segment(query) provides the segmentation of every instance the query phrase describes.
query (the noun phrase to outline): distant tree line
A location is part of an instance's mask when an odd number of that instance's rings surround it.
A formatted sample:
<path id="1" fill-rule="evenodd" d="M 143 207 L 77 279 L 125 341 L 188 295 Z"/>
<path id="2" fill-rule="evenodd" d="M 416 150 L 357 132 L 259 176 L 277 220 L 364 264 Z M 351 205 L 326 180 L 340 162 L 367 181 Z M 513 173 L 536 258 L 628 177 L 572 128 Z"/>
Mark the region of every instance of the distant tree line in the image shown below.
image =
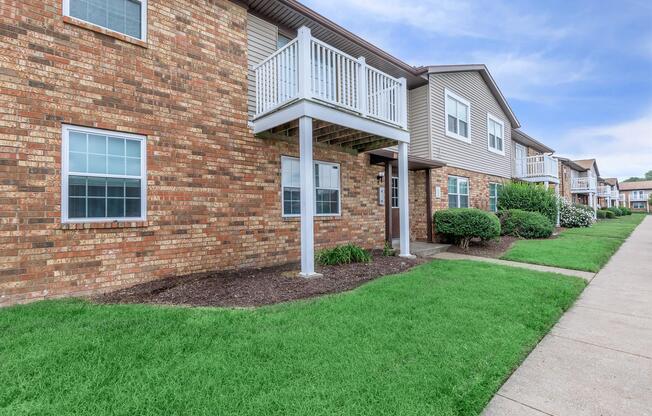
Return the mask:
<path id="1" fill-rule="evenodd" d="M 631 177 L 623 181 L 624 182 L 634 182 L 643 181 L 652 180 L 652 169 L 644 174 L 644 177 Z"/>

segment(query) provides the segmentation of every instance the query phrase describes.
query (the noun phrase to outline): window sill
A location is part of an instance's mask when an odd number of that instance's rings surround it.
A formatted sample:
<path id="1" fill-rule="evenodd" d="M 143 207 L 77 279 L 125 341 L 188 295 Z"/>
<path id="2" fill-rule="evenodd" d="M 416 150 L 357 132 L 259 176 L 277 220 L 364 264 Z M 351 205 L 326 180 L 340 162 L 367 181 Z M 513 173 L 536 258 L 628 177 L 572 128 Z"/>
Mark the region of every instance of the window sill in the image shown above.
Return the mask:
<path id="1" fill-rule="evenodd" d="M 66 230 L 98 229 L 111 229 L 134 228 L 144 228 L 150 225 L 148 221 L 135 220 L 136 221 L 110 221 L 102 222 L 104 221 L 94 222 L 75 222 L 61 223 L 61 229 Z"/>
<path id="2" fill-rule="evenodd" d="M 471 143 L 471 139 L 463 136 L 446 131 L 446 136 L 469 144 Z"/>
<path id="3" fill-rule="evenodd" d="M 138 46 L 147 49 L 149 44 L 145 41 L 133 38 L 129 36 L 96 25 L 91 23 L 80 20 L 70 16 L 63 16 L 63 21 L 68 24 L 80 27 L 84 29 L 99 33 L 118 40 Z"/>
<path id="4" fill-rule="evenodd" d="M 342 218 L 341 214 L 333 214 L 331 215 L 314 215 L 313 217 L 314 221 L 338 220 Z M 284 216 L 281 218 L 285 221 L 298 221 L 302 220 L 300 215 L 295 215 L 297 216 Z"/>
<path id="5" fill-rule="evenodd" d="M 504 151 L 500 151 L 490 147 L 488 147 L 488 150 L 493 153 L 498 155 L 505 156 L 505 152 Z"/>

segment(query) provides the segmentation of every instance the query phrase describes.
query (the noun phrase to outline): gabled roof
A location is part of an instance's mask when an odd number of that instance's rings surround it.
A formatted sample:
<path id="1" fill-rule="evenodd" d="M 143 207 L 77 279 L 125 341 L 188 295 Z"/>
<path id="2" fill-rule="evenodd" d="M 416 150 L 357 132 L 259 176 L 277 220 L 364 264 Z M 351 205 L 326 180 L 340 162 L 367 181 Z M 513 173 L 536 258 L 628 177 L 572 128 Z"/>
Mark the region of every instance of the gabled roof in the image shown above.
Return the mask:
<path id="1" fill-rule="evenodd" d="M 549 147 L 518 129 L 514 129 L 512 132 L 512 139 L 518 142 L 527 146 L 543 153 L 554 153 L 555 150 Z"/>
<path id="2" fill-rule="evenodd" d="M 619 186 L 620 190 L 645 190 L 652 189 L 652 180 L 647 180 L 649 181 L 627 182 L 621 182 Z"/>
<path id="3" fill-rule="evenodd" d="M 464 65 L 438 65 L 425 67 L 423 71 L 429 74 L 451 73 L 460 72 L 479 72 L 485 82 L 488 86 L 503 111 L 507 116 L 513 128 L 518 128 L 521 126 L 505 97 L 500 90 L 497 84 L 491 75 L 485 64 L 466 64 Z"/>
<path id="4" fill-rule="evenodd" d="M 584 170 L 590 170 L 593 166 L 595 169 L 595 171 L 598 176 L 600 175 L 596 160 L 597 159 L 584 159 L 582 160 L 575 160 L 574 162 L 584 168 Z"/>
<path id="5" fill-rule="evenodd" d="M 568 166 L 572 169 L 578 171 L 584 171 L 589 170 L 567 158 L 557 156 L 557 159 L 567 166 Z"/>
<path id="6" fill-rule="evenodd" d="M 606 178 L 605 177 L 604 182 L 612 186 L 618 186 L 619 184 L 618 179 L 616 178 Z"/>

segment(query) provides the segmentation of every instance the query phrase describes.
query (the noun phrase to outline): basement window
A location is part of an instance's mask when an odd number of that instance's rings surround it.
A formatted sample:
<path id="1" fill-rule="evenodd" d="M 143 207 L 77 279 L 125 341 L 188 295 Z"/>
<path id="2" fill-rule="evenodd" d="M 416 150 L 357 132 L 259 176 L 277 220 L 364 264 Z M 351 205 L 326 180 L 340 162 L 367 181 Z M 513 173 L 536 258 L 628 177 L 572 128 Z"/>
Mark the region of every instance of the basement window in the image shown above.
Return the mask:
<path id="1" fill-rule="evenodd" d="M 63 0 L 63 14 L 101 27 L 116 32 L 123 34 L 142 41 L 146 41 L 147 13 L 147 0 Z"/>
<path id="2" fill-rule="evenodd" d="M 73 126 L 64 125 L 62 133 L 62 222 L 98 222 L 121 221 L 143 221 L 146 217 L 146 141 L 144 136 Z"/>
<path id="3" fill-rule="evenodd" d="M 314 211 L 316 216 L 327 216 L 340 215 L 340 164 L 317 161 L 314 164 L 314 182 L 315 202 Z M 281 158 L 282 181 L 282 215 L 286 217 L 300 216 L 300 168 L 299 159 L 285 156 Z"/>

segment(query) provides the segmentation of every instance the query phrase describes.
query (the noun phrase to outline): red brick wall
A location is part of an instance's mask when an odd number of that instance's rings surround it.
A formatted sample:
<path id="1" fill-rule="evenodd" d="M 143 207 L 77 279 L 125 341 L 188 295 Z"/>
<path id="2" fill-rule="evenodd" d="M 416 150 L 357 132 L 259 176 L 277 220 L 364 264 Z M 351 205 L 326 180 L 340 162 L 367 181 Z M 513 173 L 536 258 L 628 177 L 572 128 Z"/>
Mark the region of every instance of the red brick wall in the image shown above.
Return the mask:
<path id="1" fill-rule="evenodd" d="M 247 125 L 247 100 L 246 10 L 229 0 L 149 1 L 148 43 L 131 42 L 64 22 L 60 0 L 4 0 L 0 14 L 0 32 L 3 53 L 0 59 L 0 190 L 0 305 L 69 294 L 84 294 L 168 276 L 230 268 L 257 266 L 299 260 L 299 220 L 280 218 L 280 156 L 297 154 L 297 143 L 277 142 L 255 138 Z M 148 180 L 148 222 L 67 226 L 60 224 L 61 123 L 129 132 L 147 136 Z M 342 217 L 316 219 L 316 240 L 319 247 L 352 240 L 367 247 L 383 245 L 383 209 L 376 204 L 376 170 L 369 167 L 368 155 L 355 156 L 317 147 L 314 158 L 341 163 Z"/>
<path id="2" fill-rule="evenodd" d="M 509 179 L 466 170 L 452 167 L 443 167 L 432 170 L 432 194 L 433 200 L 432 205 L 433 213 L 438 210 L 448 208 L 448 176 L 451 175 L 469 178 L 469 207 L 489 210 L 489 183 L 506 183 Z M 412 239 L 425 240 L 427 235 L 425 183 L 425 171 L 410 172 L 410 222 Z M 441 198 L 436 198 L 436 186 L 441 187 Z"/>

